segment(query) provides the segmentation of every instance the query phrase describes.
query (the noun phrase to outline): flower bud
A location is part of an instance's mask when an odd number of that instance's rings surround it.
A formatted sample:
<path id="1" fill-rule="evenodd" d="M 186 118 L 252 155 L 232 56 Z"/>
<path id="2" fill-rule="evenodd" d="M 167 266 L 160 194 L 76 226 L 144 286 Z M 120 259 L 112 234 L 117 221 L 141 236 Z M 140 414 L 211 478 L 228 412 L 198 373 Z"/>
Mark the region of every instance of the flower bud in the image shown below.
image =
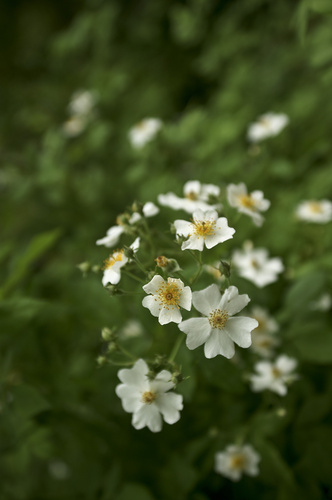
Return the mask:
<path id="1" fill-rule="evenodd" d="M 114 296 L 117 295 L 121 295 L 122 293 L 118 288 L 118 287 L 114 285 L 108 284 L 105 288 L 110 294 L 110 295 Z"/>
<path id="2" fill-rule="evenodd" d="M 226 277 L 227 278 L 229 278 L 231 274 L 231 269 L 230 264 L 225 261 L 220 260 L 222 261 L 220 261 L 219 269 L 220 273 Z"/>
<path id="3" fill-rule="evenodd" d="M 98 265 L 94 265 L 93 267 L 92 265 L 92 272 L 97 273 L 99 273 L 101 269 L 102 268 Z"/>
<path id="4" fill-rule="evenodd" d="M 97 360 L 97 364 L 100 366 L 102 366 L 107 363 L 107 358 L 104 356 L 98 356 L 96 362 Z"/>
<path id="5" fill-rule="evenodd" d="M 87 274 L 91 269 L 91 264 L 88 262 L 83 262 L 79 264 L 78 263 L 77 268 L 82 272 L 83 276 L 86 276 Z"/>
<path id="6" fill-rule="evenodd" d="M 124 255 L 129 259 L 133 259 L 135 254 L 134 250 L 132 248 L 125 246 L 124 247 Z"/>
<path id="7" fill-rule="evenodd" d="M 115 335 L 115 331 L 107 327 L 104 327 L 101 332 L 102 339 L 107 342 L 108 342 L 114 339 Z"/>
<path id="8" fill-rule="evenodd" d="M 110 342 L 108 345 L 107 349 L 107 353 L 112 353 L 117 350 L 117 346 L 115 342 Z"/>
<path id="9" fill-rule="evenodd" d="M 131 209 L 132 209 L 133 212 L 137 212 L 141 215 L 143 215 L 143 206 L 144 206 L 141 202 L 135 201 L 132 205 Z"/>

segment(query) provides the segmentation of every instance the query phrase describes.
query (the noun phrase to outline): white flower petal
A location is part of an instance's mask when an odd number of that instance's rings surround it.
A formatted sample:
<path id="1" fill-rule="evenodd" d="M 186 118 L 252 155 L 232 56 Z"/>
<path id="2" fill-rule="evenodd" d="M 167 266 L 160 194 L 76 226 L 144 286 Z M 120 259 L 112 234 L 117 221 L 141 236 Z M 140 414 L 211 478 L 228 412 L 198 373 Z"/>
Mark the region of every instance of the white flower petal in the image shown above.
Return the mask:
<path id="1" fill-rule="evenodd" d="M 142 388 L 144 390 L 146 386 L 146 380 L 147 380 L 146 376 L 149 371 L 148 365 L 146 363 L 143 359 L 139 359 L 134 365 L 131 369 L 122 369 L 118 372 L 118 376 L 121 382 L 128 385 L 133 386 L 140 389 Z"/>
<path id="2" fill-rule="evenodd" d="M 192 318 L 187 320 L 186 320 L 179 324 L 179 329 L 187 334 L 186 343 L 187 347 L 192 350 L 205 343 L 209 336 L 211 331 L 211 327 L 207 318 Z"/>
<path id="3" fill-rule="evenodd" d="M 241 311 L 250 301 L 250 300 L 247 294 L 239 295 L 237 287 L 233 286 L 229 286 L 225 291 L 221 298 L 220 302 L 217 307 L 228 312 L 229 315 L 232 316 L 237 313 Z"/>
<path id="4" fill-rule="evenodd" d="M 174 223 L 173 223 L 176 230 L 177 235 L 181 235 L 185 237 L 188 237 L 190 234 L 192 230 L 193 224 L 187 221 L 183 220 L 175 220 Z"/>
<path id="5" fill-rule="evenodd" d="M 143 403 L 141 401 L 141 393 L 137 390 L 137 386 L 135 387 L 131 385 L 121 384 L 116 386 L 115 392 L 120 399 L 121 397 L 123 409 L 127 412 L 133 412 L 137 410 Z M 146 384 L 142 384 L 141 389 L 144 392 L 145 387 L 147 389 L 148 382 L 144 383 Z"/>
<path id="6" fill-rule="evenodd" d="M 286 374 L 287 374 L 293 371 L 297 366 L 297 360 L 291 358 L 286 355 L 282 355 L 277 358 L 275 365 L 277 369 Z"/>
<path id="7" fill-rule="evenodd" d="M 160 312 L 159 317 L 159 323 L 162 325 L 167 324 L 171 322 L 180 323 L 182 319 L 182 316 L 180 310 L 175 306 L 170 306 L 168 307 L 163 307 Z"/>
<path id="8" fill-rule="evenodd" d="M 180 415 L 179 411 L 183 409 L 183 399 L 182 395 L 172 392 L 168 392 L 170 393 L 159 394 L 155 404 L 163 416 L 166 423 L 170 424 L 174 424 L 180 419 Z"/>
<path id="9" fill-rule="evenodd" d="M 211 334 L 205 344 L 204 349 L 205 356 L 210 359 L 220 354 L 224 356 L 229 359 L 233 357 L 235 352 L 234 343 L 227 334 L 218 330 L 212 330 Z"/>
<path id="10" fill-rule="evenodd" d="M 204 238 L 195 236 L 190 236 L 188 240 L 184 241 L 181 246 L 181 249 L 184 250 L 188 249 L 195 250 L 203 251 L 204 245 Z"/>
<path id="11" fill-rule="evenodd" d="M 233 317 L 229 318 L 225 326 L 225 330 L 234 342 L 238 345 L 243 348 L 248 348 L 251 344 L 251 332 L 254 328 L 258 326 L 258 322 L 252 318 L 244 317 Z"/>
<path id="12" fill-rule="evenodd" d="M 149 294 L 156 294 L 158 290 L 164 283 L 164 279 L 159 275 L 155 275 L 150 282 L 145 285 L 142 287 L 145 292 Z"/>
<path id="13" fill-rule="evenodd" d="M 161 307 L 159 303 L 155 297 L 150 295 L 148 296 L 143 298 L 142 303 L 143 307 L 144 307 L 148 308 L 153 316 L 158 317 L 160 313 L 161 309 Z"/>
<path id="14" fill-rule="evenodd" d="M 191 310 L 192 300 L 192 292 L 189 286 L 185 286 L 182 291 L 181 296 L 179 303 L 180 306 L 185 309 L 189 311 Z"/>
<path id="15" fill-rule="evenodd" d="M 143 428 L 146 426 L 153 432 L 157 432 L 161 431 L 162 427 L 162 419 L 158 409 L 156 405 L 154 403 L 150 404 L 144 404 L 137 412 L 133 413 L 132 420 L 132 425 L 138 430 Z"/>
<path id="16" fill-rule="evenodd" d="M 221 295 L 218 286 L 215 284 L 213 284 L 200 291 L 193 292 L 192 297 L 193 295 L 193 304 L 196 309 L 202 314 L 209 316 L 211 312 L 215 309 L 217 309 L 220 301 Z"/>

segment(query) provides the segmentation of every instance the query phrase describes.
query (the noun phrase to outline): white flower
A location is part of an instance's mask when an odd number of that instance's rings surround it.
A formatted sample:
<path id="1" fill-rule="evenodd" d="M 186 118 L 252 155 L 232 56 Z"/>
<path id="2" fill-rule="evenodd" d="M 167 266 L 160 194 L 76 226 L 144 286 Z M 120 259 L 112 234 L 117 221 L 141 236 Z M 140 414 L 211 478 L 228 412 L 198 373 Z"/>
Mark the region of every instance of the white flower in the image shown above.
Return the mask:
<path id="1" fill-rule="evenodd" d="M 233 253 L 232 262 L 237 269 L 238 274 L 242 277 L 247 279 L 259 287 L 263 287 L 274 282 L 278 279 L 277 275 L 283 271 L 284 267 L 280 258 L 278 257 L 270 259 L 268 257 L 268 251 L 263 248 L 259 248 L 253 249 L 250 245 L 245 245 L 243 250 L 237 250 Z"/>
<path id="2" fill-rule="evenodd" d="M 174 221 L 174 226 L 176 230 L 176 234 L 181 236 L 188 237 L 188 239 L 182 243 L 181 249 L 183 250 L 188 249 L 203 251 L 204 243 L 208 250 L 220 243 L 232 238 L 235 231 L 235 229 L 229 227 L 227 219 L 223 217 L 218 218 L 218 213 L 214 210 L 203 211 L 199 209 L 193 213 L 193 222 L 189 222 L 182 220 L 178 220 Z"/>
<path id="3" fill-rule="evenodd" d="M 318 311 L 325 312 L 329 310 L 331 308 L 332 304 L 332 298 L 330 294 L 328 293 L 324 293 L 324 294 L 320 296 L 318 300 L 311 303 L 310 305 L 312 310 L 316 310 Z"/>
<path id="4" fill-rule="evenodd" d="M 247 137 L 249 141 L 254 142 L 258 142 L 267 138 L 278 135 L 285 127 L 289 123 L 289 119 L 287 115 L 283 114 L 277 114 L 272 112 L 268 112 L 268 113 L 261 115 L 256 122 L 250 124 L 248 128 Z"/>
<path id="5" fill-rule="evenodd" d="M 258 321 L 258 325 L 252 333 L 252 350 L 264 357 L 270 357 L 273 353 L 275 347 L 279 345 L 280 341 L 273 335 L 279 328 L 277 322 L 270 316 L 266 310 L 258 306 L 254 306 L 251 311 L 249 315 Z"/>
<path id="6" fill-rule="evenodd" d="M 121 234 L 125 233 L 125 227 L 120 223 L 116 225 L 111 227 L 107 231 L 106 236 L 96 241 L 96 245 L 103 245 L 106 247 L 111 247 L 115 246 L 118 242 Z M 142 211 L 144 217 L 151 217 L 159 213 L 159 209 L 153 202 L 148 202 L 143 205 Z M 129 225 L 132 225 L 138 222 L 142 217 L 138 212 L 134 212 L 129 219 L 128 222 Z"/>
<path id="7" fill-rule="evenodd" d="M 191 214 L 198 209 L 205 210 L 214 209 L 219 210 L 223 207 L 220 203 L 214 204 L 213 202 L 220 194 L 220 188 L 212 184 L 202 184 L 198 181 L 187 181 L 184 186 L 184 198 L 179 197 L 173 193 L 161 194 L 158 197 L 158 202 L 163 206 L 168 206 L 175 210 L 179 210 L 181 209 Z"/>
<path id="8" fill-rule="evenodd" d="M 149 368 L 143 359 L 139 359 L 131 369 L 123 369 L 118 372 L 118 376 L 122 383 L 116 387 L 116 395 L 121 398 L 123 407 L 126 412 L 133 413 L 132 420 L 132 424 L 135 429 L 141 429 L 147 427 L 153 432 L 159 432 L 162 428 L 162 416 L 167 424 L 174 424 L 180 419 L 180 412 L 183 408 L 183 400 L 182 396 L 173 392 L 167 392 L 175 386 L 171 379 L 171 374 L 168 370 L 163 370 L 151 381 L 148 376 Z"/>
<path id="9" fill-rule="evenodd" d="M 125 338 L 128 338 L 137 337 L 143 334 L 143 327 L 141 323 L 137 320 L 133 319 L 129 319 L 122 328 L 121 331 L 121 336 Z"/>
<path id="10" fill-rule="evenodd" d="M 250 375 L 251 389 L 255 392 L 263 391 L 267 389 L 277 393 L 278 394 L 284 396 L 287 392 L 287 384 L 293 382 L 298 376 L 292 372 L 297 366 L 297 362 L 296 360 L 285 355 L 280 355 L 275 362 L 264 361 L 256 362 L 255 369 L 258 374 Z"/>
<path id="11" fill-rule="evenodd" d="M 219 452 L 215 454 L 215 471 L 220 474 L 234 481 L 238 481 L 244 473 L 250 476 L 255 476 L 259 474 L 258 463 L 261 457 L 250 444 L 246 444 L 242 446 L 232 445 L 227 446 L 223 452 Z"/>
<path id="12" fill-rule="evenodd" d="M 72 96 L 69 104 L 68 109 L 71 115 L 81 116 L 83 115 L 87 115 L 91 113 L 96 103 L 96 99 L 95 95 L 90 91 L 84 90 L 80 90 L 75 92 Z"/>
<path id="13" fill-rule="evenodd" d="M 297 218 L 308 222 L 319 223 L 326 223 L 332 220 L 332 202 L 328 200 L 324 199 L 325 200 L 317 201 L 313 200 L 301 202 L 298 206 L 295 213 Z"/>
<path id="14" fill-rule="evenodd" d="M 187 347 L 192 350 L 205 343 L 204 351 L 206 358 L 212 358 L 220 354 L 230 359 L 235 354 L 234 342 L 241 347 L 248 348 L 251 344 L 251 331 L 259 325 L 255 319 L 247 317 L 232 317 L 240 311 L 251 301 L 247 294 L 239 295 L 238 290 L 235 286 L 231 286 L 225 290 L 222 296 L 216 284 L 213 284 L 208 287 L 198 292 L 193 292 L 193 305 L 205 317 L 197 318 L 192 318 L 184 321 L 179 324 L 179 329 L 187 334 L 186 343 Z"/>
<path id="15" fill-rule="evenodd" d="M 179 308 L 181 307 L 189 311 L 191 309 L 192 297 L 192 293 L 189 286 L 184 286 L 183 282 L 180 279 L 168 278 L 166 282 L 160 275 L 155 275 L 150 282 L 143 286 L 143 290 L 150 295 L 144 298 L 142 302 L 143 306 L 149 309 L 152 315 L 159 318 L 159 323 L 163 325 L 171 322 L 180 323 L 182 318 Z"/>
<path id="16" fill-rule="evenodd" d="M 124 249 L 114 251 L 104 263 L 104 272 L 102 280 L 102 284 L 105 286 L 109 283 L 114 285 L 118 284 L 121 278 L 121 268 L 126 265 L 129 260 L 125 254 Z M 135 252 L 139 249 L 140 239 L 139 237 L 129 246 Z"/>
<path id="17" fill-rule="evenodd" d="M 140 122 L 130 129 L 129 134 L 129 139 L 133 147 L 137 149 L 144 147 L 144 145 L 152 140 L 156 135 L 162 126 L 162 121 L 157 118 L 146 118 Z"/>
<path id="18" fill-rule="evenodd" d="M 248 215 L 252 218 L 254 223 L 258 226 L 261 226 L 264 220 L 263 216 L 259 213 L 265 211 L 269 208 L 270 204 L 269 200 L 264 199 L 264 195 L 262 191 L 257 190 L 252 192 L 253 193 L 248 194 L 246 185 L 243 183 L 237 184 L 239 185 L 231 184 L 227 186 L 227 196 L 229 204 L 233 207 L 238 209 L 239 212 Z"/>
<path id="19" fill-rule="evenodd" d="M 63 134 L 67 137 L 75 137 L 79 135 L 85 130 L 87 123 L 86 119 L 83 117 L 77 116 L 73 116 L 64 122 L 62 126 L 62 130 Z"/>

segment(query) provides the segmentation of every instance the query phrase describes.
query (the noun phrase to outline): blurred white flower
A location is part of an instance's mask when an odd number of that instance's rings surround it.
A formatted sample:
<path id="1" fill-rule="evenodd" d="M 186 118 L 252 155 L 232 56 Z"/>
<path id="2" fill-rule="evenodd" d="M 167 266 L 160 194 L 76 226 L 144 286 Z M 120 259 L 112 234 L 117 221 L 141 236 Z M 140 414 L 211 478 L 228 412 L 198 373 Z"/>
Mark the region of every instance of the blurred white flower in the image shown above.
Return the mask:
<path id="1" fill-rule="evenodd" d="M 75 137 L 81 134 L 84 130 L 86 128 L 87 122 L 85 118 L 80 116 L 72 116 L 62 124 L 62 131 L 65 136 L 70 138 L 71 137 Z"/>
<path id="2" fill-rule="evenodd" d="M 205 317 L 197 318 L 192 318 L 184 321 L 179 324 L 179 329 L 187 334 L 186 343 L 187 347 L 192 350 L 204 344 L 204 353 L 207 358 L 212 358 L 220 354 L 229 359 L 234 356 L 235 351 L 234 342 L 242 348 L 248 348 L 251 344 L 251 331 L 259 325 L 255 319 L 247 317 L 232 317 L 240 311 L 251 301 L 247 294 L 239 295 L 238 290 L 235 286 L 231 286 L 225 290 L 222 296 L 217 285 L 213 284 L 208 287 L 198 292 L 193 292 L 193 305 Z"/>
<path id="3" fill-rule="evenodd" d="M 259 474 L 258 464 L 261 458 L 251 445 L 247 444 L 241 445 L 243 446 L 233 445 L 228 445 L 223 452 L 219 452 L 215 454 L 215 471 L 220 474 L 234 481 L 239 481 L 243 473 L 244 473 L 250 476 L 255 476 Z"/>
<path id="4" fill-rule="evenodd" d="M 221 282 L 225 280 L 225 276 L 223 275 L 219 269 L 220 263 L 221 262 L 217 261 L 212 265 L 207 265 L 209 264 L 204 265 L 204 270 L 213 277 L 216 281 Z"/>
<path id="5" fill-rule="evenodd" d="M 118 376 L 121 382 L 116 388 L 116 394 L 122 401 L 122 406 L 126 412 L 133 413 L 132 420 L 132 424 L 135 429 L 141 429 L 147 427 L 153 432 L 159 432 L 162 428 L 162 417 L 167 424 L 175 424 L 180 418 L 180 412 L 183 408 L 183 396 L 169 391 L 174 388 L 174 384 L 171 380 L 172 375 L 168 370 L 161 370 L 153 380 L 148 377 L 149 369 L 146 363 L 143 359 L 139 359 L 131 369 L 123 369 L 118 372 Z"/>
<path id="6" fill-rule="evenodd" d="M 301 202 L 296 209 L 295 214 L 298 219 L 319 224 L 328 222 L 332 220 L 332 202 L 328 200 L 324 199 L 325 200 L 317 201 L 313 200 Z"/>
<path id="7" fill-rule="evenodd" d="M 140 336 L 143 332 L 143 327 L 141 323 L 137 320 L 133 319 L 129 319 L 124 325 L 121 329 L 121 336 L 125 338 L 131 338 Z"/>
<path id="8" fill-rule="evenodd" d="M 159 318 L 159 323 L 163 325 L 171 322 L 180 323 L 182 318 L 180 311 L 180 307 L 181 307 L 189 311 L 191 309 L 192 299 L 192 293 L 189 286 L 184 286 L 184 283 L 180 279 L 168 278 L 166 282 L 160 275 L 155 275 L 150 282 L 143 286 L 143 290 L 149 295 L 143 299 L 142 304 L 145 307 L 149 309 L 152 315 Z"/>
<path id="9" fill-rule="evenodd" d="M 258 190 L 251 192 L 253 193 L 248 194 L 246 185 L 243 182 L 237 185 L 231 184 L 227 186 L 227 196 L 229 204 L 240 212 L 250 216 L 255 224 L 255 225 L 260 226 L 263 224 L 264 219 L 260 212 L 264 212 L 268 209 L 270 205 L 270 201 L 264 198 L 263 192 Z"/>
<path id="10" fill-rule="evenodd" d="M 129 260 L 125 253 L 124 248 L 113 252 L 104 262 L 104 266 L 103 268 L 104 272 L 102 280 L 102 284 L 105 286 L 109 283 L 114 285 L 118 284 L 121 278 L 121 268 L 126 265 Z M 129 247 L 135 252 L 139 249 L 140 241 L 139 236 Z"/>
<path id="11" fill-rule="evenodd" d="M 93 110 L 95 106 L 96 102 L 96 97 L 94 93 L 90 91 L 86 90 L 79 90 L 74 93 L 71 98 L 70 102 L 68 106 L 69 113 L 76 116 L 89 115 Z"/>
<path id="12" fill-rule="evenodd" d="M 258 142 L 267 138 L 278 135 L 287 125 L 289 122 L 289 117 L 285 114 L 277 114 L 272 112 L 268 112 L 268 113 L 261 115 L 256 122 L 250 124 L 247 133 L 247 137 L 250 142 Z"/>
<path id="13" fill-rule="evenodd" d="M 274 336 L 274 333 L 278 331 L 279 327 L 276 321 L 270 316 L 266 310 L 258 306 L 254 306 L 250 311 L 249 315 L 258 321 L 258 326 L 253 330 L 252 335 L 252 350 L 264 357 L 270 357 L 273 355 L 275 347 L 276 347 L 280 344 L 280 340 Z"/>
<path id="14" fill-rule="evenodd" d="M 202 251 L 205 245 L 209 250 L 218 244 L 223 242 L 233 237 L 235 229 L 229 227 L 227 219 L 223 217 L 218 218 L 218 213 L 214 210 L 203 211 L 199 209 L 193 213 L 193 222 L 178 220 L 174 221 L 174 228 L 175 226 L 177 236 L 183 236 L 189 238 L 182 243 L 181 248 L 183 250 L 189 249 Z"/>
<path id="15" fill-rule="evenodd" d="M 129 139 L 133 147 L 137 149 L 144 147 L 144 145 L 152 140 L 156 135 L 161 128 L 163 124 L 161 120 L 157 118 L 146 118 L 132 127 L 129 132 Z"/>
<path id="16" fill-rule="evenodd" d="M 278 257 L 270 259 L 268 257 L 268 251 L 263 248 L 252 248 L 251 244 L 245 244 L 243 250 L 235 250 L 232 257 L 232 262 L 240 276 L 249 280 L 259 287 L 263 287 L 274 282 L 278 279 L 277 275 L 283 271 L 284 267 L 280 258 Z"/>
<path id="17" fill-rule="evenodd" d="M 103 245 L 106 247 L 111 247 L 115 246 L 118 242 L 121 235 L 126 232 L 125 227 L 120 223 L 116 225 L 111 227 L 107 231 L 106 236 L 96 241 L 96 245 Z M 143 205 L 142 211 L 144 217 L 151 217 L 159 213 L 159 209 L 153 202 L 148 202 Z M 128 224 L 131 225 L 137 223 L 142 217 L 138 212 L 134 212 L 128 221 Z"/>
<path id="18" fill-rule="evenodd" d="M 328 293 L 324 293 L 324 294 L 320 296 L 318 300 L 311 303 L 310 306 L 312 310 L 316 310 L 318 311 L 325 312 L 331 309 L 332 303 L 332 298 L 330 294 Z"/>
<path id="19" fill-rule="evenodd" d="M 60 460 L 54 460 L 50 462 L 48 467 L 49 473 L 54 479 L 59 480 L 63 480 L 67 479 L 70 475 L 70 470 L 68 466 L 64 461 Z"/>
<path id="20" fill-rule="evenodd" d="M 167 206 L 175 210 L 179 210 L 181 209 L 191 214 L 197 209 L 206 210 L 213 209 L 220 210 L 223 206 L 219 203 L 214 203 L 220 194 L 220 188 L 212 184 L 202 184 L 198 181 L 195 180 L 186 182 L 184 186 L 184 196 L 182 199 L 173 193 L 161 194 L 158 197 L 158 202 L 163 206 Z"/>
<path id="21" fill-rule="evenodd" d="M 282 396 L 287 394 L 287 385 L 297 379 L 297 375 L 293 373 L 297 366 L 297 362 L 296 360 L 285 355 L 281 355 L 273 362 L 265 361 L 261 361 L 255 364 L 255 369 L 257 374 L 250 375 L 251 389 L 255 392 L 259 392 L 268 389 Z"/>

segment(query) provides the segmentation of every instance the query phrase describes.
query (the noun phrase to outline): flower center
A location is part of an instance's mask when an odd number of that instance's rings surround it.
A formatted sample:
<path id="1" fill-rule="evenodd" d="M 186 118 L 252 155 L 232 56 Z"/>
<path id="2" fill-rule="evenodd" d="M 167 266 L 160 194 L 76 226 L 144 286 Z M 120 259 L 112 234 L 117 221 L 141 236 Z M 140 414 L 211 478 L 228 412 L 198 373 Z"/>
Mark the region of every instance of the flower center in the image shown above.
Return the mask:
<path id="1" fill-rule="evenodd" d="M 147 391 L 142 394 L 142 399 L 143 403 L 148 404 L 149 404 L 153 403 L 157 396 L 154 392 L 150 391 Z"/>
<path id="2" fill-rule="evenodd" d="M 122 250 L 118 251 L 116 251 L 112 254 L 111 254 L 109 258 L 104 261 L 103 271 L 104 270 L 111 268 L 116 262 L 121 262 L 123 259 L 124 255 L 124 251 Z"/>
<path id="3" fill-rule="evenodd" d="M 210 315 L 209 318 L 209 322 L 212 328 L 217 329 L 223 329 L 229 317 L 229 314 L 225 311 L 219 309 L 215 309 Z"/>
<path id="4" fill-rule="evenodd" d="M 241 470 L 244 468 L 245 464 L 245 458 L 243 455 L 239 454 L 238 455 L 234 455 L 231 459 L 230 463 L 230 467 L 233 469 Z"/>
<path id="5" fill-rule="evenodd" d="M 216 222 L 213 220 L 209 220 L 201 221 L 194 219 L 193 224 L 193 233 L 191 234 L 201 237 L 205 238 L 206 236 L 210 236 L 215 234 L 215 230 Z"/>
<path id="6" fill-rule="evenodd" d="M 169 260 L 164 256 L 158 256 L 155 260 L 156 263 L 158 267 L 162 268 L 167 267 Z"/>
<path id="7" fill-rule="evenodd" d="M 279 378 L 282 374 L 282 373 L 278 368 L 274 367 L 272 369 L 272 374 L 274 378 Z"/>
<path id="8" fill-rule="evenodd" d="M 186 198 L 190 200 L 195 201 L 198 199 L 198 194 L 193 191 L 188 192 L 185 196 Z"/>
<path id="9" fill-rule="evenodd" d="M 317 202 L 311 202 L 309 205 L 309 207 L 310 211 L 316 214 L 320 214 L 324 212 L 323 211 L 321 204 Z"/>
<path id="10" fill-rule="evenodd" d="M 164 283 L 157 291 L 160 305 L 165 306 L 168 310 L 169 306 L 174 306 L 179 308 L 179 304 L 181 297 L 181 290 L 176 283 Z"/>
<path id="11" fill-rule="evenodd" d="M 251 265 L 254 269 L 258 270 L 260 267 L 260 266 L 257 260 L 255 259 L 251 259 Z"/>
<path id="12" fill-rule="evenodd" d="M 248 209 L 255 210 L 256 206 L 255 200 L 249 195 L 242 195 L 240 196 L 239 197 L 239 203 L 244 207 Z"/>

